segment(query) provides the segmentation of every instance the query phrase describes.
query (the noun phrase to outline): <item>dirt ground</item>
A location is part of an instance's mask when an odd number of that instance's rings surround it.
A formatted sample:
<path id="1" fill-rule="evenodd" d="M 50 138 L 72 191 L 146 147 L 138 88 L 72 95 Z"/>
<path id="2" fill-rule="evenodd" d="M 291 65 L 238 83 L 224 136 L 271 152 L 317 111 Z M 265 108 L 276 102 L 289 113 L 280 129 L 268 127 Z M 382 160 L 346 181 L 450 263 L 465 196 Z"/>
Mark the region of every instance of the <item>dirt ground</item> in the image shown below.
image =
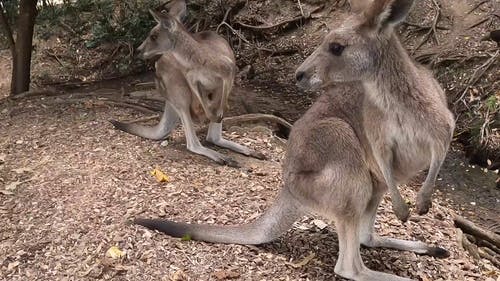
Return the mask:
<path id="1" fill-rule="evenodd" d="M 280 167 L 284 146 L 266 126 L 254 125 L 244 128 L 234 127 L 225 133 L 227 137 L 263 152 L 270 158 L 264 161 L 244 157 L 228 152 L 244 165 L 238 169 L 220 166 L 200 156 L 187 152 L 182 132 L 178 129 L 166 146 L 116 131 L 106 120 L 112 119 L 134 119 L 145 115 L 131 110 L 109 106 L 96 99 L 87 99 L 80 103 L 66 104 L 59 98 L 39 98 L 14 104 L 4 100 L 1 105 L 0 178 L 3 187 L 0 196 L 0 216 L 2 223 L 0 235 L 0 271 L 2 280 L 220 280 L 232 278 L 240 280 L 341 280 L 333 272 L 338 246 L 334 229 L 326 227 L 309 217 L 303 219 L 278 241 L 260 247 L 228 245 L 218 245 L 173 239 L 127 223 L 136 216 L 175 218 L 183 221 L 228 224 L 247 222 L 253 219 L 270 204 L 281 184 Z M 377 227 L 379 233 L 407 239 L 418 239 L 447 248 L 453 254 L 449 258 L 440 260 L 411 253 L 388 250 L 362 249 L 363 259 L 370 268 L 422 280 L 497 280 L 500 272 L 486 261 L 474 261 L 458 244 L 452 217 L 455 213 L 474 213 L 490 200 L 498 197 L 498 192 L 474 197 L 469 196 L 495 190 L 481 170 L 467 181 L 474 169 L 462 163 L 461 152 L 452 151 L 440 175 L 439 190 L 430 214 L 423 216 L 413 215 L 408 223 L 401 225 L 393 214 L 387 201 L 381 206 Z M 158 183 L 149 172 L 157 166 L 171 178 L 168 183 Z M 117 261 L 106 258 L 106 252 L 113 245 L 125 252 L 125 256 Z M 403 187 L 403 193 L 412 203 L 415 198 L 415 186 Z M 462 203 L 443 193 L 461 193 Z M 311 257 L 305 265 L 300 262 Z"/>
<path id="2" fill-rule="evenodd" d="M 120 98 L 134 80 L 149 80 L 150 76 L 129 77 L 119 81 L 73 90 L 60 97 L 38 97 L 14 102 L 5 98 L 8 94 L 10 63 L 8 52 L 0 53 L 0 270 L 0 280 L 338 280 L 343 280 L 333 273 L 338 251 L 338 242 L 334 227 L 324 225 L 322 218 L 305 217 L 277 241 L 260 246 L 219 245 L 175 239 L 129 224 L 134 217 L 165 217 L 181 221 L 226 224 L 236 224 L 253 220 L 270 205 L 281 185 L 281 164 L 286 144 L 274 135 L 271 124 L 246 124 L 225 130 L 226 137 L 261 151 L 269 158 L 264 161 L 248 158 L 220 149 L 242 163 L 242 168 L 225 167 L 187 151 L 183 132 L 178 128 L 168 142 L 153 142 L 129 135 L 113 129 L 108 119 L 133 120 L 146 116 L 143 112 L 116 106 L 103 100 L 103 96 Z M 475 260 L 462 248 L 452 219 L 455 214 L 463 215 L 482 226 L 496 231 L 500 231 L 500 190 L 495 188 L 496 173 L 468 164 L 459 144 L 454 144 L 439 175 L 437 190 L 430 213 L 423 216 L 412 214 L 410 221 L 403 225 L 396 219 L 386 198 L 381 206 L 376 227 L 380 234 L 406 239 L 419 240 L 444 247 L 452 252 L 448 259 L 436 259 L 411 253 L 380 249 L 362 249 L 363 261 L 372 269 L 396 274 L 418 280 L 500 280 L 500 270 L 484 259 Z M 303 28 L 276 39 L 272 33 L 265 35 L 273 48 L 290 51 L 291 55 L 283 56 L 264 50 L 271 46 L 259 45 L 261 51 L 253 53 L 241 46 L 236 46 L 240 68 L 251 66 L 252 71 L 242 78 L 232 98 L 230 115 L 252 112 L 280 113 L 289 120 L 296 120 L 317 96 L 298 93 L 292 82 L 292 72 L 319 40 L 328 21 L 335 20 L 336 15 L 332 8 Z M 463 51 L 479 40 L 484 30 L 475 30 L 474 41 L 448 41 L 443 39 L 464 37 L 460 30 L 438 30 L 444 49 L 460 44 Z M 404 195 L 413 205 L 423 175 L 401 189 Z M 409 19 L 413 22 L 431 15 L 429 1 L 422 1 Z M 438 76 L 449 92 L 466 79 L 461 76 Z M 277 22 L 298 11 L 293 0 L 282 9 L 283 15 L 271 19 Z M 460 14 L 474 5 L 462 0 L 446 8 Z M 159 183 L 149 172 L 157 167 L 170 177 L 170 182 Z M 480 7 L 462 23 L 468 26 L 480 18 L 482 11 Z M 115 245 L 124 255 L 119 258 L 110 258 L 107 253 Z M 52 69 L 50 62 L 46 62 L 44 71 L 41 64 L 35 65 L 35 75 Z M 267 5 L 257 6 L 247 14 L 265 14 Z M 485 50 L 493 46 L 488 42 L 481 42 Z M 485 77 L 483 82 L 487 84 L 495 77 Z M 424 46 L 423 50 L 433 49 L 430 43 Z M 34 77 L 35 84 L 41 83 L 40 77 Z M 405 43 L 411 47 L 416 38 Z M 444 23 L 454 20 L 445 16 Z"/>

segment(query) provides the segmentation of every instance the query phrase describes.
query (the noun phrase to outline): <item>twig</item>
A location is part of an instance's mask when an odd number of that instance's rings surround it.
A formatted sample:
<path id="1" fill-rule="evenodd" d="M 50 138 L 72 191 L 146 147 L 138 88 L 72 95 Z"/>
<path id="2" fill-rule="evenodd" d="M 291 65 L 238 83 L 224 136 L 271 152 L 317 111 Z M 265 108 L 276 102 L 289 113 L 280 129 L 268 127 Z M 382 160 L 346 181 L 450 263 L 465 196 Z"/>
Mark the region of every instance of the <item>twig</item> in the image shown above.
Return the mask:
<path id="1" fill-rule="evenodd" d="M 141 83 L 134 84 L 134 86 L 139 87 L 154 87 L 156 86 L 155 82 L 139 82 Z"/>
<path id="2" fill-rule="evenodd" d="M 484 18 L 470 25 L 467 29 L 472 29 L 490 20 L 490 17 L 485 17 L 487 18 Z"/>
<path id="3" fill-rule="evenodd" d="M 485 0 L 483 1 L 482 1 L 478 3 L 470 10 L 465 14 L 468 15 L 484 4 L 488 2 L 489 2 L 489 0 Z"/>
<path id="4" fill-rule="evenodd" d="M 67 68 L 64 64 L 59 58 L 58 56 L 51 52 L 47 50 L 46 49 L 46 54 L 51 57 L 55 58 L 56 60 L 62 67 Z"/>
<path id="5" fill-rule="evenodd" d="M 485 63 L 475 70 L 472 76 L 470 77 L 466 87 L 463 92 L 461 96 L 453 103 L 456 104 L 460 101 L 462 101 L 465 96 L 470 88 L 477 83 L 477 82 L 485 73 L 496 61 L 499 56 L 500 52 L 500 50 L 497 50 L 495 54 L 488 59 Z"/>
<path id="6" fill-rule="evenodd" d="M 296 0 L 298 1 L 298 4 L 302 17 L 306 18 L 305 17 L 304 12 L 302 6 L 302 5 L 300 0 Z"/>
<path id="7" fill-rule="evenodd" d="M 126 123 L 135 123 L 148 121 L 159 118 L 160 117 L 159 114 L 154 114 L 156 115 L 153 115 L 145 117 L 139 118 L 132 120 L 131 120 Z"/>
<path id="8" fill-rule="evenodd" d="M 317 7 L 312 11 L 306 14 L 307 15 L 302 15 L 295 17 L 291 19 L 285 20 L 272 25 L 265 25 L 255 26 L 243 23 L 239 21 L 237 23 L 241 26 L 249 29 L 260 30 L 267 30 L 276 28 L 285 25 L 303 20 L 309 19 L 313 13 L 317 12 L 318 11 L 324 7 L 322 6 L 318 6 L 320 7 Z"/>
<path id="9" fill-rule="evenodd" d="M 59 23 L 69 31 L 73 34 L 77 34 L 77 32 L 70 26 L 62 20 L 59 20 Z"/>
<path id="10" fill-rule="evenodd" d="M 410 22 L 405 21 L 405 22 L 401 23 L 408 26 L 417 28 L 417 30 L 427 30 L 432 28 L 432 26 L 428 25 L 422 25 Z M 450 28 L 442 26 L 437 25 L 436 28 L 438 30 L 450 30 Z"/>
<path id="11" fill-rule="evenodd" d="M 438 39 L 436 29 L 437 31 L 437 24 L 441 15 L 441 9 L 439 5 L 436 1 L 437 0 L 432 0 L 433 3 L 435 8 L 435 15 L 432 22 L 431 26 L 427 33 L 424 36 L 420 42 L 413 50 L 412 53 L 413 54 L 419 49 L 428 41 L 431 36 L 433 36 L 437 44 L 439 44 L 439 40 Z"/>
<path id="12" fill-rule="evenodd" d="M 222 21 L 221 22 L 221 23 L 217 26 L 216 31 L 218 34 L 219 32 L 220 27 L 224 24 L 222 23 L 225 23 L 227 24 L 227 19 L 230 12 L 232 8 L 231 6 L 230 8 L 226 10 L 225 14 Z"/>

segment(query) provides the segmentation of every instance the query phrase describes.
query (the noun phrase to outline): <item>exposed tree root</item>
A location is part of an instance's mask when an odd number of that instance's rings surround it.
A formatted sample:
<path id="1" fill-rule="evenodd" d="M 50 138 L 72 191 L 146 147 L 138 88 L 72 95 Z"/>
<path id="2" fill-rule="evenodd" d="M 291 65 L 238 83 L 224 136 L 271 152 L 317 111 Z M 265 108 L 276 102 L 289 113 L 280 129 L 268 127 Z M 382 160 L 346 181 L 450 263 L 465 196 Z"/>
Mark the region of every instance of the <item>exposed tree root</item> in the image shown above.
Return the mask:
<path id="1" fill-rule="evenodd" d="M 457 215 L 454 219 L 455 226 L 459 228 L 464 232 L 468 234 L 472 235 L 478 239 L 484 240 L 489 242 L 496 247 L 500 247 L 500 235 L 497 234 L 489 230 L 481 228 L 470 221 Z"/>
<path id="2" fill-rule="evenodd" d="M 500 268 L 500 260 L 499 249 L 493 241 L 499 240 L 500 236 L 488 230 L 479 227 L 464 218 L 458 216 L 454 218 L 455 225 L 458 227 L 457 232 L 457 239 L 461 246 L 476 260 L 485 259 L 490 261 L 496 267 Z"/>
<path id="3" fill-rule="evenodd" d="M 279 124 L 284 126 L 289 129 L 293 128 L 292 127 L 292 123 L 291 125 L 289 122 L 282 118 L 274 115 L 268 114 L 252 113 L 254 114 L 248 114 L 224 118 L 223 121 L 226 126 L 228 126 L 245 122 L 259 122 L 257 121 L 271 122 Z"/>
<path id="4" fill-rule="evenodd" d="M 434 6 L 435 14 L 431 25 L 427 32 L 422 39 L 415 47 L 412 52 L 413 54 L 419 49 L 432 37 L 433 37 L 437 44 L 439 44 L 439 40 L 437 36 L 437 25 L 441 16 L 441 8 L 437 0 L 432 0 Z"/>

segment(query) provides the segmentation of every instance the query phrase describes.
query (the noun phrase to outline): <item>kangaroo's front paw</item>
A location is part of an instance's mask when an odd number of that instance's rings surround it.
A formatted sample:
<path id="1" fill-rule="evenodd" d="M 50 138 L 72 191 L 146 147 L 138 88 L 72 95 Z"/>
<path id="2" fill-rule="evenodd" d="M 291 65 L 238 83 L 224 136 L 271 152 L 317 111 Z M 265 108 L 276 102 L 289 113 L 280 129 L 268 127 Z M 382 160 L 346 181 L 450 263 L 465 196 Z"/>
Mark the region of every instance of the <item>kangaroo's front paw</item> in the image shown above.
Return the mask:
<path id="1" fill-rule="evenodd" d="M 417 213 L 420 215 L 422 215 L 427 214 L 432 205 L 432 202 L 430 198 L 428 197 L 423 196 L 419 195 L 417 198 L 416 207 Z"/>
<path id="2" fill-rule="evenodd" d="M 401 222 L 405 222 L 408 220 L 410 213 L 410 211 L 408 205 L 405 203 L 404 203 L 397 205 L 393 205 L 393 209 L 396 215 Z"/>

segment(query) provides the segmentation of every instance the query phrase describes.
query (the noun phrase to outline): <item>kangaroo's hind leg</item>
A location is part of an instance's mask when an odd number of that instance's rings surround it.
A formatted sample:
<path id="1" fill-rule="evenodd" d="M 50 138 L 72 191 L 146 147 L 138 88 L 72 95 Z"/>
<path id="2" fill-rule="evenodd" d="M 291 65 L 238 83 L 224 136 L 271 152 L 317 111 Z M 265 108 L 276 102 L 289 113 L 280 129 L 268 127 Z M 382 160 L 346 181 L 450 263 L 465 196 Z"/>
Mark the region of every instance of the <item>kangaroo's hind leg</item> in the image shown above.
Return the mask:
<path id="1" fill-rule="evenodd" d="M 213 150 L 203 146 L 200 142 L 196 134 L 191 116 L 189 109 L 179 109 L 179 115 L 182 123 L 186 138 L 187 148 L 190 151 L 197 154 L 203 155 L 215 161 L 220 164 L 235 167 L 239 167 L 239 165 L 236 161 L 229 157 L 221 154 Z"/>
<path id="2" fill-rule="evenodd" d="M 261 153 L 253 150 L 247 147 L 231 141 L 224 139 L 222 135 L 222 123 L 217 123 L 211 122 L 209 125 L 208 132 L 206 138 L 207 141 L 221 147 L 227 148 L 236 152 L 259 159 L 265 159 L 265 156 Z"/>
<path id="3" fill-rule="evenodd" d="M 374 224 L 378 207 L 383 196 L 387 190 L 387 187 L 384 183 L 378 182 L 373 183 L 373 189 L 372 196 L 365 211 L 361 217 L 360 236 L 361 244 L 367 247 L 381 247 L 414 252 L 418 254 L 427 255 L 442 258 L 449 257 L 449 252 L 443 248 L 431 246 L 421 241 L 412 241 L 378 236 L 374 231 Z"/>
<path id="4" fill-rule="evenodd" d="M 359 238 L 360 218 L 355 215 L 351 217 L 344 217 L 337 220 L 336 225 L 339 241 L 339 256 L 335 268 L 335 272 L 342 277 L 357 281 L 411 281 L 411 279 L 396 276 L 391 274 L 370 270 L 364 265 L 360 254 L 360 242 Z"/>

